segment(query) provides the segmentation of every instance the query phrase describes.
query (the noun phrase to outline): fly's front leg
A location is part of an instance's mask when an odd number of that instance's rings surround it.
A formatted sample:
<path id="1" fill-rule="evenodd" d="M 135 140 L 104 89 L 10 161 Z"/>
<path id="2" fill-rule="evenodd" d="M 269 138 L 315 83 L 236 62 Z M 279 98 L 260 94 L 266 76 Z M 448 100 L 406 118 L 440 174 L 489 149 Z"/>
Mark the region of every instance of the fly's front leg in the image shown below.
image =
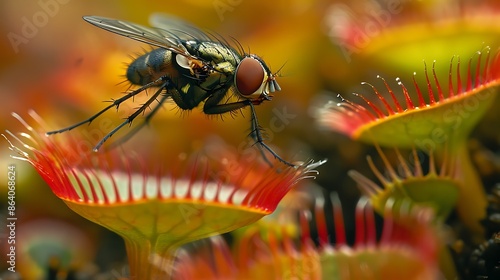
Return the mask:
<path id="1" fill-rule="evenodd" d="M 275 152 L 268 146 L 264 143 L 260 126 L 259 126 L 253 102 L 247 99 L 242 101 L 224 104 L 218 104 L 223 97 L 225 92 L 221 92 L 220 95 L 214 94 L 206 101 L 203 109 L 205 114 L 221 114 L 229 112 L 243 108 L 250 105 L 251 111 L 251 136 L 256 142 L 258 144 L 264 159 L 264 160 L 272 166 L 270 162 L 262 151 L 262 147 L 263 148 L 270 152 L 277 160 L 287 165 L 293 167 L 297 167 L 293 164 L 288 162 L 283 159 Z M 261 101 L 255 104 L 260 104 Z"/>
<path id="2" fill-rule="evenodd" d="M 268 150 L 276 159 L 285 164 L 292 167 L 296 167 L 297 166 L 283 159 L 266 144 L 263 141 L 262 133 L 261 128 L 258 122 L 256 113 L 254 108 L 254 104 L 250 101 L 249 105 L 251 109 L 251 115 L 252 119 L 251 122 L 252 136 L 256 142 L 256 144 L 259 144 L 259 147 Z M 264 158 L 265 158 L 267 162 L 269 162 L 265 156 L 264 154 Z"/>

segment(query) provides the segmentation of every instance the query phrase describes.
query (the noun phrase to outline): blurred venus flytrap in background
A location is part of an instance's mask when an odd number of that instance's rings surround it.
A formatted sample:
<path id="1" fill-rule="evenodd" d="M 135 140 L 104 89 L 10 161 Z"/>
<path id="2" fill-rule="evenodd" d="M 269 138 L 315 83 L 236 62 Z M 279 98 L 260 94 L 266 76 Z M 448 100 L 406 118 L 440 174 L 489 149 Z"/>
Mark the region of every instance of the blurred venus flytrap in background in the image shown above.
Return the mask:
<path id="1" fill-rule="evenodd" d="M 332 209 L 324 206 L 324 199 L 319 196 L 313 214 L 305 210 L 299 211 L 300 219 L 300 227 L 299 241 L 295 242 L 296 236 L 278 225 L 266 232 L 247 231 L 235 243 L 232 251 L 221 238 L 212 239 L 206 244 L 195 250 L 185 250 L 181 255 L 179 262 L 179 271 L 174 279 L 344 279 L 439 279 L 439 273 L 436 266 L 438 242 L 434 227 L 430 223 L 433 215 L 431 210 L 416 207 L 412 209 L 405 203 L 395 206 L 393 200 L 388 200 L 384 208 L 386 218 L 381 229 L 377 229 L 373 209 L 366 198 L 360 198 L 355 213 L 355 240 L 353 245 L 347 244 L 342 207 L 337 196 L 332 194 Z M 335 231 L 330 231 L 325 217 L 326 212 L 334 213 Z M 377 230 L 381 230 L 381 236 L 377 237 Z M 312 235 L 317 235 L 318 241 Z"/>
<path id="2" fill-rule="evenodd" d="M 366 69 L 377 69 L 388 71 L 393 74 L 400 74 L 413 71 L 423 60 L 428 62 L 436 60 L 440 62 L 447 61 L 453 54 L 466 59 L 482 45 L 498 46 L 500 42 L 498 35 L 500 31 L 500 25 L 497 20 L 499 8 L 497 1 L 473 1 L 469 0 L 459 1 L 454 0 L 434 1 L 427 0 L 419 1 L 397 0 L 378 1 L 368 0 L 360 0 L 347 3 L 339 1 L 330 5 L 326 13 L 325 22 L 328 28 L 328 34 L 333 43 L 337 46 L 347 60 L 362 61 L 367 65 Z M 438 74 L 446 74 L 446 68 L 441 68 Z"/>

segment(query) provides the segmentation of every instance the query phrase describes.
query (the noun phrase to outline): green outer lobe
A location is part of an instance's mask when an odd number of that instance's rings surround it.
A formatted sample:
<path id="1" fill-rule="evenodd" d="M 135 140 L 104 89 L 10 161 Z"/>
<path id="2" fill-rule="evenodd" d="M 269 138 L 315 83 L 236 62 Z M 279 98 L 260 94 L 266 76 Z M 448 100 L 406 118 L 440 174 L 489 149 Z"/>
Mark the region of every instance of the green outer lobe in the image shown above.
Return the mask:
<path id="1" fill-rule="evenodd" d="M 167 240 L 174 244 L 184 243 L 213 235 L 227 232 L 243 226 L 255 221 L 269 213 L 241 206 L 235 206 L 211 203 L 203 203 L 203 201 L 183 201 L 179 198 L 179 201 L 172 200 L 168 201 L 152 200 L 113 205 L 89 205 L 66 201 L 65 202 L 72 210 L 89 220 L 105 227 L 127 238 L 155 238 L 163 234 L 168 234 Z"/>
<path id="2" fill-rule="evenodd" d="M 370 198 L 377 212 L 383 215 L 385 210 L 385 206 L 388 199 L 392 199 L 395 203 L 394 208 L 398 209 L 401 203 L 410 201 L 415 204 L 428 206 L 434 209 L 437 220 L 445 220 L 456 205 L 460 190 L 460 185 L 458 181 L 451 178 L 445 177 L 441 178 L 435 174 L 430 174 L 424 177 L 414 177 L 394 182 L 384 186 L 384 190 L 375 196 Z"/>
<path id="3" fill-rule="evenodd" d="M 174 199 L 163 201 L 156 199 L 111 205 L 85 204 L 64 200 L 69 208 L 85 218 L 109 229 L 124 238 L 130 267 L 130 271 L 132 279 L 170 279 L 172 272 L 172 267 L 175 250 L 183 244 L 210 236 L 224 233 L 252 223 L 269 213 L 246 207 L 211 203 L 203 203 L 203 201 L 176 200 Z"/>
<path id="4" fill-rule="evenodd" d="M 391 147 L 406 148 L 416 147 L 422 150 L 436 149 L 446 143 L 449 146 L 453 146 L 455 142 L 462 142 L 461 140 L 466 138 L 472 129 L 479 121 L 493 102 L 495 94 L 490 87 L 483 86 L 464 95 L 460 95 L 423 108 L 418 108 L 371 122 L 361 127 L 353 134 L 352 138 L 371 144 L 376 143 L 381 146 Z"/>

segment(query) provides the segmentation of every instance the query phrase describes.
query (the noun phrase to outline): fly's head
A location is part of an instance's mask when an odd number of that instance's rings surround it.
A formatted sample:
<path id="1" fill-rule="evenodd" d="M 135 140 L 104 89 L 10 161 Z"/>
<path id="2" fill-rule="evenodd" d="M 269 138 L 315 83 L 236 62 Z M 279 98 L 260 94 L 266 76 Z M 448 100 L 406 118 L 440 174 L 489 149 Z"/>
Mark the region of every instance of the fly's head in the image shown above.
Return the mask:
<path id="1" fill-rule="evenodd" d="M 271 72 L 269 68 L 261 58 L 255 55 L 246 55 L 237 66 L 234 77 L 234 83 L 237 91 L 242 97 L 250 100 L 255 104 L 259 104 L 265 100 L 271 100 L 273 92 L 282 90 L 276 80 L 277 74 Z"/>

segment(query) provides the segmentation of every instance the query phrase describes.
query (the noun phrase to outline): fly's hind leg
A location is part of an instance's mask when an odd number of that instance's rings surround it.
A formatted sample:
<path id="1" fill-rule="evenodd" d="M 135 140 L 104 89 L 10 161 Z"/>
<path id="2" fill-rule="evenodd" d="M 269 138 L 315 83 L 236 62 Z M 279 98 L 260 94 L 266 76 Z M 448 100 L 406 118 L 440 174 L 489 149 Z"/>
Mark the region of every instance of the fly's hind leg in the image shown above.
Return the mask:
<path id="1" fill-rule="evenodd" d="M 128 117 L 127 120 L 114 130 L 110 135 L 128 123 L 130 124 L 133 118 L 137 117 L 136 113 L 142 113 L 146 107 L 148 107 L 155 100 L 159 101 L 158 102 L 149 113 L 145 115 L 143 122 L 136 126 L 119 140 L 111 144 L 110 148 L 114 148 L 122 144 L 132 137 L 141 129 L 145 126 L 148 125 L 153 116 L 156 114 L 163 104 L 168 98 L 172 98 L 172 99 L 180 109 L 187 110 L 192 109 L 202 101 L 205 95 L 195 95 L 193 91 L 189 92 L 184 91 L 173 81 L 164 75 L 164 84 L 160 88 L 138 111 L 139 111 Z M 159 96 L 162 90 L 166 91 L 159 100 L 155 99 Z M 189 88 L 186 90 L 196 90 L 194 87 L 193 88 Z"/>
<path id="2" fill-rule="evenodd" d="M 168 93 L 164 93 L 161 98 L 156 102 L 159 103 L 155 105 L 149 113 L 145 115 L 144 120 L 143 122 L 136 126 L 130 131 L 125 135 L 115 142 L 114 142 L 108 147 L 111 149 L 121 145 L 126 142 L 131 138 L 140 130 L 145 126 L 149 124 L 150 121 L 162 106 L 165 101 L 170 97 L 171 97 Z"/>
<path id="3" fill-rule="evenodd" d="M 84 124 L 89 124 L 105 112 L 114 107 L 118 108 L 120 104 L 129 99 L 132 98 L 138 94 L 149 88 L 157 86 L 165 82 L 164 78 L 162 77 L 135 90 L 128 93 L 120 98 L 113 100 L 111 104 L 100 111 L 94 115 L 87 119 L 70 126 L 66 127 L 62 129 L 46 132 L 46 135 L 50 135 L 60 133 L 71 130 Z"/>
<path id="4" fill-rule="evenodd" d="M 143 104 L 133 113 L 124 120 L 126 121 L 123 122 L 103 137 L 99 143 L 94 147 L 94 151 L 98 151 L 105 141 L 106 141 L 119 130 L 127 124 L 131 124 L 134 119 L 145 111 L 158 97 L 161 93 L 169 84 L 169 79 L 165 78 L 166 79 L 165 83 L 161 85 L 157 91 Z M 145 121 L 148 121 L 156 112 L 161 105 L 160 103 L 159 105 L 155 106 L 152 112 L 148 114 L 149 118 Z M 135 129 L 130 133 L 125 136 L 127 140 L 136 133 L 139 129 L 143 127 L 142 123 L 137 130 Z M 164 97 L 160 100 L 164 101 L 168 96 Z"/>

